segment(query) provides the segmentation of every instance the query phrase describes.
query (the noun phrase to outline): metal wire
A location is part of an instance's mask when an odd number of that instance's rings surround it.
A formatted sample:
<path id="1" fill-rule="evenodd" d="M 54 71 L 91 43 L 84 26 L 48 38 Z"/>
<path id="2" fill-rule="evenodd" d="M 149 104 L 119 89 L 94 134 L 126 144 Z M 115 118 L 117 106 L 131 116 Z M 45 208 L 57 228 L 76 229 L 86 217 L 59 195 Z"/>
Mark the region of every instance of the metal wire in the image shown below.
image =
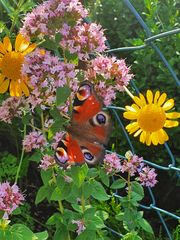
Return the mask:
<path id="1" fill-rule="evenodd" d="M 166 32 L 161 33 L 153 36 L 152 35 L 151 31 L 144 21 L 140 15 L 134 7 L 129 0 L 123 0 L 124 3 L 135 17 L 144 30 L 147 38 L 144 40 L 144 44 L 139 46 L 132 46 L 119 48 L 109 49 L 106 53 L 112 53 L 122 51 L 137 51 L 141 49 L 145 50 L 150 47 L 154 49 L 156 53 L 169 71 L 177 86 L 180 86 L 180 82 L 174 71 L 170 65 L 168 61 L 160 50 L 155 44 L 155 42 L 157 39 L 166 37 L 170 35 L 180 33 L 180 28 L 176 29 Z M 169 216 L 177 220 L 180 220 L 180 217 L 175 214 L 168 211 L 157 206 L 155 197 L 151 189 L 147 188 L 149 193 L 151 202 L 148 206 L 141 204 L 140 205 L 143 209 L 151 211 L 155 211 L 161 222 L 165 230 L 167 237 L 172 240 L 172 236 L 163 216 Z M 178 177 L 180 176 L 180 168 L 177 167 L 176 161 L 170 148 L 166 142 L 164 145 L 164 147 L 167 152 L 169 156 L 169 162 L 167 166 L 162 166 L 158 164 L 152 162 L 148 160 L 143 161 L 148 164 L 157 169 L 164 171 L 172 171 L 176 172 Z M 135 152 L 134 147 L 130 139 L 120 118 L 120 114 L 117 113 L 123 110 L 123 108 L 113 106 L 109 106 L 110 111 L 111 110 L 120 126 L 130 148 L 133 153 Z M 107 229 L 121 238 L 123 236 L 107 226 Z M 138 89 L 133 80 L 131 83 L 136 92 L 139 93 Z M 120 199 L 121 197 L 115 191 L 114 196 Z"/>

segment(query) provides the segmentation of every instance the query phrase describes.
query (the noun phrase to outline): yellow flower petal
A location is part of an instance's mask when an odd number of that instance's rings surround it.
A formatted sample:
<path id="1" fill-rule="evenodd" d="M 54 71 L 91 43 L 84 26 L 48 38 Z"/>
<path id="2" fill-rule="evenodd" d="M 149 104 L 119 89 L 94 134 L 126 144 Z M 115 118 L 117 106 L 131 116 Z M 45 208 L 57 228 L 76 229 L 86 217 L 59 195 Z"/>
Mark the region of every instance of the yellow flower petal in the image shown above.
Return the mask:
<path id="1" fill-rule="evenodd" d="M 4 36 L 3 43 L 5 47 L 8 52 L 12 51 L 12 45 L 10 40 L 9 37 L 6 36 L 5 38 Z"/>
<path id="2" fill-rule="evenodd" d="M 159 130 L 162 135 L 164 142 L 168 140 L 169 140 L 169 138 L 167 134 L 164 130 L 165 129 L 161 129 Z"/>
<path id="3" fill-rule="evenodd" d="M 22 52 L 26 50 L 27 49 L 29 45 L 29 40 L 28 42 L 22 34 L 18 34 L 16 38 L 15 45 L 15 51 L 18 52 Z"/>
<path id="4" fill-rule="evenodd" d="M 0 85 L 1 85 L 5 78 L 1 73 L 0 76 Z"/>
<path id="5" fill-rule="evenodd" d="M 4 80 L 0 86 L 0 93 L 5 93 L 8 89 L 9 83 L 9 79 L 6 79 L 5 82 Z"/>
<path id="6" fill-rule="evenodd" d="M 131 120 L 137 119 L 137 113 L 135 112 L 124 112 L 123 115 L 124 118 Z"/>
<path id="7" fill-rule="evenodd" d="M 151 90 L 147 90 L 146 97 L 149 104 L 151 104 L 153 100 L 153 94 Z"/>
<path id="8" fill-rule="evenodd" d="M 166 113 L 166 117 L 170 119 L 175 119 L 180 118 L 180 113 L 178 112 L 173 112 L 169 113 Z"/>
<path id="9" fill-rule="evenodd" d="M 140 129 L 132 136 L 136 137 L 144 130 Z"/>
<path id="10" fill-rule="evenodd" d="M 164 127 L 169 128 L 175 127 L 179 125 L 179 122 L 178 121 L 166 120 L 164 126 Z"/>
<path id="11" fill-rule="evenodd" d="M 157 101 L 160 95 L 160 92 L 158 91 L 156 91 L 154 98 L 154 104 L 157 104 Z"/>
<path id="12" fill-rule="evenodd" d="M 167 96 L 167 94 L 166 93 L 163 93 L 158 100 L 158 102 L 157 102 L 160 107 L 165 101 Z"/>
<path id="13" fill-rule="evenodd" d="M 125 109 L 129 111 L 136 112 L 137 112 L 137 110 L 131 106 L 125 106 Z"/>
<path id="14" fill-rule="evenodd" d="M 11 96 L 16 96 L 16 81 L 12 80 L 11 79 L 9 91 Z"/>
<path id="15" fill-rule="evenodd" d="M 158 145 L 159 141 L 158 135 L 157 132 L 154 132 L 151 134 L 152 142 L 154 145 Z"/>
<path id="16" fill-rule="evenodd" d="M 3 43 L 1 41 L 0 43 L 0 53 L 5 54 L 7 52 Z"/>
<path id="17" fill-rule="evenodd" d="M 137 111 L 141 110 L 140 109 L 138 106 L 139 105 L 134 104 L 130 105 Z"/>
<path id="18" fill-rule="evenodd" d="M 152 141 L 151 136 L 150 132 L 146 132 L 146 145 L 149 146 L 151 145 L 151 139 Z"/>
<path id="19" fill-rule="evenodd" d="M 146 133 L 147 132 L 143 131 L 140 136 L 140 142 L 145 143 L 146 137 Z"/>
<path id="20" fill-rule="evenodd" d="M 146 100 L 144 96 L 140 93 L 139 96 L 140 100 L 142 101 L 143 105 L 146 105 Z"/>
<path id="21" fill-rule="evenodd" d="M 29 96 L 29 90 L 27 86 L 23 81 L 21 84 L 21 88 L 25 95 L 25 96 Z"/>
<path id="22" fill-rule="evenodd" d="M 144 106 L 142 101 L 141 100 L 141 99 L 136 96 L 135 95 L 133 99 L 134 101 L 138 106 L 143 107 Z"/>
<path id="23" fill-rule="evenodd" d="M 164 103 L 163 107 L 164 111 L 170 110 L 170 109 L 174 107 L 174 99 L 170 99 Z"/>
<path id="24" fill-rule="evenodd" d="M 139 124 L 136 122 L 135 122 L 128 124 L 126 127 L 126 128 L 130 134 L 131 134 L 138 130 L 139 128 Z"/>
<path id="25" fill-rule="evenodd" d="M 26 55 L 33 51 L 37 46 L 35 43 L 31 44 L 23 53 L 23 55 Z"/>

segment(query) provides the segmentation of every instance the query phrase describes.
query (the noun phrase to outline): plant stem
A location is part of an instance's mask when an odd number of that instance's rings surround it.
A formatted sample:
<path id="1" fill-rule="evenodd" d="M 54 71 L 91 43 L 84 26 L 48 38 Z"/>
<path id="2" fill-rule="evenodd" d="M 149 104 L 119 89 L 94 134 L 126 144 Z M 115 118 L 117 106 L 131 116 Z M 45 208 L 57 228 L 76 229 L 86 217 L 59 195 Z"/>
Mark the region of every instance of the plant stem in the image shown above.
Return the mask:
<path id="1" fill-rule="evenodd" d="M 22 150 L 20 160 L 16 175 L 15 179 L 15 183 L 17 183 L 19 176 L 20 170 L 21 168 L 24 155 L 24 147 L 23 145 Z M 24 134 L 23 137 L 24 135 L 23 140 L 25 138 L 26 132 L 26 124 L 24 124 L 24 129 L 23 130 Z"/>
<path id="2" fill-rule="evenodd" d="M 46 138 L 46 136 L 45 131 L 46 133 L 44 126 L 44 116 L 42 111 L 41 115 L 41 119 L 42 131 L 45 138 Z"/>
<path id="3" fill-rule="evenodd" d="M 58 200 L 59 209 L 61 213 L 62 215 L 64 211 L 63 205 L 61 200 Z M 54 171 L 54 168 L 53 171 L 53 175 L 52 173 L 53 180 L 55 184 L 57 183 L 56 178 Z"/>
<path id="4" fill-rule="evenodd" d="M 133 99 L 134 99 L 134 95 L 130 92 L 126 86 L 123 86 L 123 87 L 128 95 Z"/>
<path id="5" fill-rule="evenodd" d="M 15 13 L 12 23 L 10 30 L 10 34 L 13 32 L 15 25 L 19 16 L 20 10 L 21 7 L 24 2 L 24 0 L 20 0 L 17 5 L 17 8 L 15 12 L 14 10 Z"/>

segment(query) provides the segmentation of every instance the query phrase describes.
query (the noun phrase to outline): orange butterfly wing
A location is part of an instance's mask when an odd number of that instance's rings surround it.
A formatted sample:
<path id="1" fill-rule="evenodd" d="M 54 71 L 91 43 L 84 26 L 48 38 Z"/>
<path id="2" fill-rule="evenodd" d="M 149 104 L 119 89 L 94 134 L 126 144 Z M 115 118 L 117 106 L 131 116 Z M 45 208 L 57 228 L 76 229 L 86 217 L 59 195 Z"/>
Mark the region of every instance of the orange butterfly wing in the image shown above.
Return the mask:
<path id="1" fill-rule="evenodd" d="M 94 165 L 103 159 L 105 153 L 104 144 L 107 144 L 108 139 L 111 129 L 110 119 L 109 115 L 102 110 L 102 104 L 95 92 L 92 84 L 88 81 L 84 81 L 80 86 L 77 92 L 74 100 L 72 117 L 70 127 L 69 125 L 67 129 L 68 133 L 62 141 L 58 145 L 55 156 L 57 161 L 60 165 L 65 166 L 75 164 L 81 164 L 85 162 L 89 165 Z"/>

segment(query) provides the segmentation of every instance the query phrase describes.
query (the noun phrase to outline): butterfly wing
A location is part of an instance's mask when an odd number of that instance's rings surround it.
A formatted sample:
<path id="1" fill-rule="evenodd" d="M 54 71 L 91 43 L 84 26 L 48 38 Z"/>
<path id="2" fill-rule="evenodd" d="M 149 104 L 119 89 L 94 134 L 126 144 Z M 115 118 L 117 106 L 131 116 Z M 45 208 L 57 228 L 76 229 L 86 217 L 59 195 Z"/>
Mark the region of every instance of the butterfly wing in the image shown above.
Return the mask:
<path id="1" fill-rule="evenodd" d="M 74 100 L 72 117 L 70 127 L 69 125 L 67 129 L 68 133 L 64 137 L 59 143 L 55 154 L 57 163 L 63 166 L 78 164 L 81 164 L 85 162 L 89 165 L 94 165 L 103 159 L 105 152 L 104 144 L 107 144 L 108 139 L 111 129 L 110 118 L 108 114 L 102 110 L 102 104 L 100 100 L 96 94 L 93 85 L 88 81 L 84 81 L 80 86 L 77 92 Z"/>

